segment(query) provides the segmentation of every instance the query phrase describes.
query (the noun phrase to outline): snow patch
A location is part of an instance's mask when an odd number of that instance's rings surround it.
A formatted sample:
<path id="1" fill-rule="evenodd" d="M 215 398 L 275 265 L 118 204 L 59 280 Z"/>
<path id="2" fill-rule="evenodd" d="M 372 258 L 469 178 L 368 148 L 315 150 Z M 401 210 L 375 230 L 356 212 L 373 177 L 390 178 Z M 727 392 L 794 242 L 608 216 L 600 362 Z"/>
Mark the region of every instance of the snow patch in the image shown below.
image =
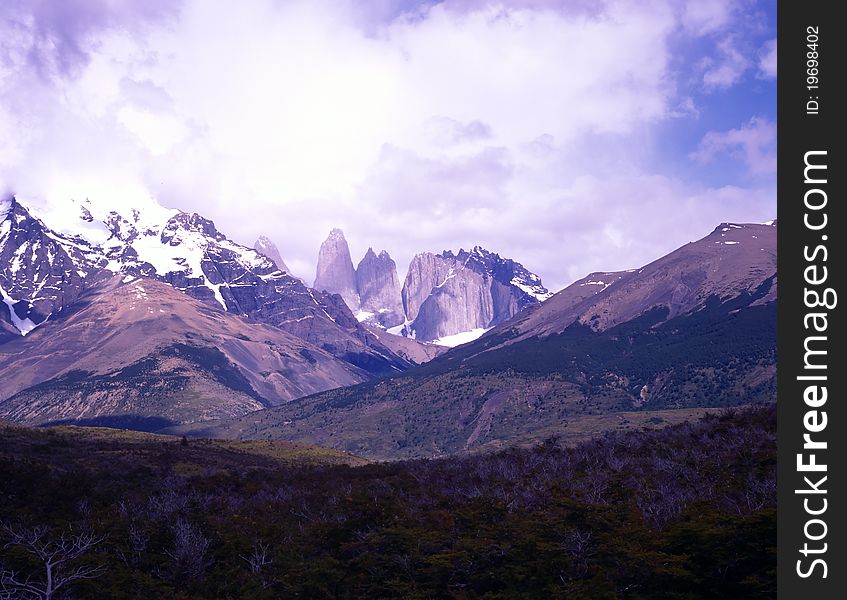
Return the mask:
<path id="1" fill-rule="evenodd" d="M 355 317 L 360 323 L 365 321 L 373 317 L 375 313 L 367 311 L 361 310 L 356 313 Z"/>
<path id="2" fill-rule="evenodd" d="M 392 327 L 386 329 L 386 332 L 393 335 L 404 337 L 411 337 L 411 339 L 415 339 L 415 332 L 411 329 L 412 321 L 406 320 L 403 324 Z"/>
<path id="3" fill-rule="evenodd" d="M 9 309 L 12 324 L 18 329 L 22 336 L 25 336 L 38 326 L 29 318 L 20 319 L 14 309 L 14 305 L 20 302 L 11 298 L 1 286 L 0 289 L 0 296 Z"/>
<path id="4" fill-rule="evenodd" d="M 468 331 L 442 337 L 432 341 L 431 343 L 452 348 L 464 344 L 474 341 L 492 328 L 477 328 Z"/>
<path id="5" fill-rule="evenodd" d="M 530 296 L 536 298 L 540 303 L 550 298 L 553 294 L 547 290 L 542 286 L 537 285 L 533 286 L 525 283 L 517 278 L 513 278 L 510 283 Z M 536 275 L 533 279 L 538 279 Z"/>
<path id="6" fill-rule="evenodd" d="M 448 281 L 456 276 L 456 274 L 453 268 L 454 267 L 450 267 L 447 275 L 445 279 L 441 283 L 434 287 L 437 289 L 443 287 L 447 282 Z"/>

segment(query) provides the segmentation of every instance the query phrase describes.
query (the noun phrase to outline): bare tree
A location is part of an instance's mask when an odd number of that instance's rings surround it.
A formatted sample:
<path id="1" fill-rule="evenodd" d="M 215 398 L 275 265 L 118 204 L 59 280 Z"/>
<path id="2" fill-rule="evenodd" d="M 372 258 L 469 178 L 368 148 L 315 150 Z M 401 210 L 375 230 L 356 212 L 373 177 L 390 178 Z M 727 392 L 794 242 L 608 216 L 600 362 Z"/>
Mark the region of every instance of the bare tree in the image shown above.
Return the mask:
<path id="1" fill-rule="evenodd" d="M 143 553 L 147 550 L 149 542 L 149 536 L 142 527 L 136 524 L 130 524 L 127 531 L 126 548 L 118 548 L 116 552 L 118 556 L 127 566 L 134 567 L 140 564 Z"/>
<path id="2" fill-rule="evenodd" d="M 8 541 L 3 546 L 4 550 L 19 547 L 37 559 L 42 566 L 44 578 L 40 580 L 32 575 L 23 575 L 12 570 L 1 569 L 0 574 L 0 597 L 50 600 L 70 584 L 76 581 L 98 578 L 105 570 L 105 565 L 75 565 L 71 564 L 100 543 L 106 538 L 87 531 L 76 533 L 70 531 L 64 532 L 57 538 L 48 536 L 49 530 L 46 526 L 24 527 L 7 524 L 1 524 L 0 529 Z"/>
<path id="3" fill-rule="evenodd" d="M 197 528 L 184 518 L 178 518 L 173 528 L 174 538 L 173 550 L 165 552 L 174 561 L 174 576 L 186 576 L 191 579 L 198 578 L 212 564 L 213 560 L 207 556 L 211 541 Z"/>
<path id="4" fill-rule="evenodd" d="M 273 560 L 271 553 L 270 547 L 260 540 L 253 545 L 251 554 L 245 556 L 240 554 L 240 558 L 245 561 L 248 565 L 249 570 L 251 574 L 259 574 L 265 566 L 272 564 Z"/>
<path id="5" fill-rule="evenodd" d="M 262 587 L 266 589 L 270 587 L 274 584 L 275 580 L 268 575 L 266 567 L 273 563 L 272 550 L 269 545 L 260 540 L 253 545 L 250 555 L 240 555 L 240 558 L 247 563 L 250 574 L 260 579 Z"/>

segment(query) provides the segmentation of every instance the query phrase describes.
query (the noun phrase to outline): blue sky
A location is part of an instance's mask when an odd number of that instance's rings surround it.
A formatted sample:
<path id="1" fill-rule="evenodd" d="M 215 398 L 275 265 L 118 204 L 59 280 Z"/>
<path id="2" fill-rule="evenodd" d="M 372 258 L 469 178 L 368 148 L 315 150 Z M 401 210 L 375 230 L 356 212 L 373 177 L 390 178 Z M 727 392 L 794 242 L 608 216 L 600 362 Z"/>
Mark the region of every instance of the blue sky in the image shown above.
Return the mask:
<path id="1" fill-rule="evenodd" d="M 356 262 L 369 246 L 390 251 L 402 276 L 414 253 L 481 245 L 522 262 L 556 290 L 591 271 L 635 268 L 703 235 L 723 221 L 762 221 L 775 217 L 776 1 L 720 0 L 554 1 L 550 0 L 407 2 L 396 0 L 247 0 L 234 4 L 217 0 L 149 1 L 68 0 L 64 2 L 11 1 L 0 5 L 0 185 L 33 202 L 54 203 L 85 197 L 121 205 L 149 196 L 166 206 L 201 212 L 234 240 L 249 244 L 261 233 L 273 239 L 296 274 L 312 279 L 318 246 L 332 227 L 344 228 Z"/>

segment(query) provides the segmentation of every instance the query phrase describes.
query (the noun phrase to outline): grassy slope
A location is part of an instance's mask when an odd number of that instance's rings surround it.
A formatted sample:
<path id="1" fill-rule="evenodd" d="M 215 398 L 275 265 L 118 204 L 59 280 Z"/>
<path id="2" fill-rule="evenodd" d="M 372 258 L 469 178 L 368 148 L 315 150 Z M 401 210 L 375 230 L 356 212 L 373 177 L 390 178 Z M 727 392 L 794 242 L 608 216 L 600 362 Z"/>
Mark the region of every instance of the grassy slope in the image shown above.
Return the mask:
<path id="1" fill-rule="evenodd" d="M 125 467 L 129 471 L 154 465 L 158 474 L 165 476 L 170 471 L 198 472 L 210 469 L 226 470 L 259 469 L 274 469 L 287 465 L 332 465 L 337 464 L 360 465 L 368 462 L 364 459 L 339 451 L 296 442 L 276 441 L 261 441 L 191 440 L 184 446 L 179 437 L 108 428 L 66 426 L 46 428 L 27 428 L 0 421 L 0 454 L 9 459 L 30 460 L 34 457 L 49 457 L 51 467 L 58 470 L 76 468 L 81 465 L 95 469 L 104 468 L 106 462 L 113 468 Z"/>

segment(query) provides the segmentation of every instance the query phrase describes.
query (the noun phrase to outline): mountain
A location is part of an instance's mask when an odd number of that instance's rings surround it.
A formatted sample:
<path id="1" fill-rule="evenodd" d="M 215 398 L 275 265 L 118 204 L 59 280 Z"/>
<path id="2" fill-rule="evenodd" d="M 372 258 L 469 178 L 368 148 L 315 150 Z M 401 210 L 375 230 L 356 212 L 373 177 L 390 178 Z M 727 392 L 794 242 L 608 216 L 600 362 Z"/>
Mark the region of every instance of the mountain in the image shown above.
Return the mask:
<path id="1" fill-rule="evenodd" d="M 0 305 L 0 319 L 4 322 L 6 331 L 17 331 L 19 335 L 26 335 L 52 315 L 60 313 L 65 306 L 75 301 L 83 291 L 87 280 L 100 278 L 99 274 L 107 267 L 108 261 L 99 249 L 82 238 L 70 238 L 49 230 L 13 197 L 0 200 L 0 295 L 3 301 Z"/>
<path id="2" fill-rule="evenodd" d="M 351 311 L 358 313 L 360 301 L 357 290 L 356 276 L 347 242 L 342 231 L 336 228 L 332 229 L 326 240 L 322 243 L 319 251 L 314 286 L 315 290 L 321 290 L 340 295 Z"/>
<path id="3" fill-rule="evenodd" d="M 369 374 L 276 327 L 250 321 L 194 299 L 157 280 L 116 275 L 85 290 L 75 302 L 65 307 L 63 318 L 47 321 L 28 335 L 0 345 L 0 417 L 29 425 L 60 421 L 159 427 L 168 424 L 240 415 L 326 389 L 363 382 Z"/>
<path id="4" fill-rule="evenodd" d="M 606 273 L 593 273 L 572 285 L 543 304 L 534 307 L 507 325 L 518 334 L 518 339 L 560 333 L 575 321 L 589 326 L 596 331 L 603 331 L 634 318 L 651 308 L 662 307 L 667 310 L 666 320 L 688 313 L 703 305 L 708 298 L 731 298 L 743 291 L 751 294 L 761 286 L 767 284 L 767 292 L 756 303 L 763 304 L 776 300 L 776 221 L 768 224 L 746 224 L 722 223 L 700 241 L 692 242 L 638 270 Z"/>
<path id="5" fill-rule="evenodd" d="M 411 262 L 402 291 L 402 299 L 407 320 L 412 322 L 408 329 L 416 339 L 427 341 L 436 340 L 470 331 L 484 331 L 507 320 L 525 308 L 549 298 L 550 294 L 537 275 L 531 273 L 518 263 L 476 246 L 469 252 L 461 249 L 457 255 L 448 250 L 440 254 L 425 253 L 416 255 Z"/>
<path id="6" fill-rule="evenodd" d="M 260 236 L 256 241 L 253 246 L 255 250 L 264 256 L 272 260 L 279 270 L 290 274 L 290 270 L 282 258 L 276 245 L 267 236 Z"/>
<path id="7" fill-rule="evenodd" d="M 542 284 L 540 278 L 515 261 L 503 258 L 478 246 L 471 251 L 460 250 L 457 255 L 448 250 L 440 254 L 422 253 L 413 257 L 401 290 L 395 263 L 384 249 L 378 255 L 370 247 L 354 270 L 346 240 L 341 229 L 333 229 L 319 250 L 315 288 L 339 294 L 359 321 L 397 335 L 450 347 L 471 341 L 492 327 L 510 318 L 525 308 L 549 298 L 551 294 Z"/>
<path id="8" fill-rule="evenodd" d="M 357 316 L 360 320 L 371 320 L 383 328 L 388 328 L 403 324 L 405 319 L 401 297 L 401 291 L 395 263 L 384 249 L 378 256 L 371 247 L 368 250 L 356 268 L 356 282 L 358 295 L 361 301 L 360 312 Z"/>
<path id="9" fill-rule="evenodd" d="M 201 424 L 183 429 L 194 434 L 245 438 L 272 438 L 316 442 L 377 459 L 436 456 L 505 445 L 571 430 L 587 420 L 615 414 L 620 422 L 630 422 L 632 413 L 734 406 L 775 400 L 776 359 L 776 226 L 723 223 L 705 238 L 689 244 L 635 271 L 592 274 L 467 344 L 396 376 L 317 394 L 286 405 L 237 418 Z"/>
<path id="10" fill-rule="evenodd" d="M 163 208 L 151 200 L 118 212 L 88 200 L 80 202 L 73 201 L 44 210 L 37 216 L 12 196 L 0 208 L 0 284 L 4 301 L 0 307 L 2 320 L 24 335 L 47 319 L 61 318 L 64 308 L 76 300 L 83 291 L 115 273 L 157 279 L 209 305 L 276 326 L 374 375 L 405 369 L 410 364 L 392 352 L 355 319 L 340 297 L 307 288 L 300 280 L 280 270 L 274 262 L 254 250 L 234 243 L 217 230 L 213 222 L 198 215 Z"/>

